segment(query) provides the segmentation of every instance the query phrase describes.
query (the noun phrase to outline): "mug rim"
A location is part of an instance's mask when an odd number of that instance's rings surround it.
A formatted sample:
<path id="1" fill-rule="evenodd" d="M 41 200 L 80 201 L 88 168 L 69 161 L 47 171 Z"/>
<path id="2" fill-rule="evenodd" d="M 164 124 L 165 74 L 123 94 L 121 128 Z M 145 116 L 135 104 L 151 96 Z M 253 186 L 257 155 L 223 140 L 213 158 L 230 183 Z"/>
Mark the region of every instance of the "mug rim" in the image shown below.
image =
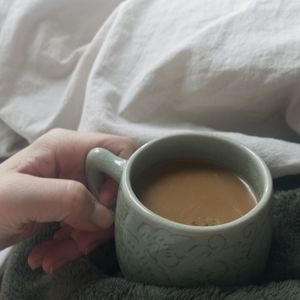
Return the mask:
<path id="1" fill-rule="evenodd" d="M 241 225 L 250 220 L 267 206 L 272 194 L 273 188 L 272 178 L 269 169 L 266 164 L 259 155 L 258 155 L 252 150 L 231 138 L 226 137 L 213 133 L 181 133 L 169 135 L 155 139 L 146 143 L 136 150 L 132 156 L 128 160 L 124 172 L 122 180 L 125 180 L 125 188 L 123 185 L 123 188 L 129 196 L 131 204 L 146 218 L 153 223 L 158 223 L 166 227 L 171 227 L 179 231 L 194 233 L 205 232 L 209 233 L 232 228 Z M 135 194 L 130 183 L 130 175 L 132 170 L 132 166 L 136 158 L 146 149 L 163 140 L 171 139 L 177 137 L 188 137 L 186 136 L 195 137 L 204 137 L 213 139 L 230 144 L 235 147 L 239 148 L 240 151 L 245 153 L 245 155 L 252 156 L 255 160 L 264 178 L 266 183 L 263 188 L 263 192 L 257 204 L 248 212 L 242 216 L 234 220 L 229 222 L 211 226 L 191 225 L 180 223 L 163 217 L 157 214 L 146 207 L 142 203 Z"/>

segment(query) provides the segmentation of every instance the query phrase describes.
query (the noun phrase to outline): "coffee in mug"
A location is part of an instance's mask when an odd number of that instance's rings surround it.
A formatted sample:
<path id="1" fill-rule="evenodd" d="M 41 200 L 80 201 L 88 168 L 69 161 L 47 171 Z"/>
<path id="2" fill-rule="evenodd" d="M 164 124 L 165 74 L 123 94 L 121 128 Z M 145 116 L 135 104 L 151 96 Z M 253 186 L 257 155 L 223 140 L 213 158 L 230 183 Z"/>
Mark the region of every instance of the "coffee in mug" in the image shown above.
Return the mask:
<path id="1" fill-rule="evenodd" d="M 190 225 L 207 226 L 218 225 L 232 221 L 239 218 L 247 213 L 256 205 L 257 201 L 255 194 L 251 187 L 238 175 L 226 169 L 211 163 L 205 162 L 199 162 L 184 160 L 175 160 L 153 166 L 141 174 L 134 182 L 133 189 L 137 196 L 144 206 L 153 212 L 167 219 L 180 223 Z"/>

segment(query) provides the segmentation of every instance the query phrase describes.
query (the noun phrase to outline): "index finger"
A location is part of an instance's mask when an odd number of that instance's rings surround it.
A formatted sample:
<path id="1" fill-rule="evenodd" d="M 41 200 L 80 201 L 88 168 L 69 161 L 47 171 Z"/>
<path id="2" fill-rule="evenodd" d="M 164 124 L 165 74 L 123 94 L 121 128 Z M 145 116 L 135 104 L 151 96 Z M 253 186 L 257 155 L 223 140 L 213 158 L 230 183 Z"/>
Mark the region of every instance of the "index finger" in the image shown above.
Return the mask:
<path id="1" fill-rule="evenodd" d="M 103 147 L 124 158 L 128 158 L 134 151 L 136 147 L 134 141 L 127 137 L 101 133 L 86 133 L 63 129 L 53 129 L 38 139 L 31 145 L 4 163 L 19 172 L 41 177 L 70 179 L 79 181 L 85 184 L 85 161 L 87 153 L 94 147 Z"/>

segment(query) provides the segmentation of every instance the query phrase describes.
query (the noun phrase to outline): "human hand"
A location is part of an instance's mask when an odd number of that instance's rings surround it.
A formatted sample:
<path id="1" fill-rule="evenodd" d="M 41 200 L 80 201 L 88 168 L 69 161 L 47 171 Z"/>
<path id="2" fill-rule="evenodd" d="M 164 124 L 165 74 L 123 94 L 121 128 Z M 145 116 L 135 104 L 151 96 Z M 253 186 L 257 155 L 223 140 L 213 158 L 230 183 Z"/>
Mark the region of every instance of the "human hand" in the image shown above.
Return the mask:
<path id="1" fill-rule="evenodd" d="M 29 266 L 33 269 L 41 266 L 45 272 L 52 272 L 66 263 L 88 253 L 113 236 L 113 216 L 108 208 L 114 204 L 117 188 L 117 184 L 111 179 L 107 179 L 101 190 L 99 199 L 95 199 L 86 187 L 85 170 L 85 159 L 89 150 L 95 147 L 103 147 L 124 158 L 128 158 L 135 150 L 134 142 L 130 138 L 98 133 L 81 133 L 69 130 L 55 129 L 41 137 L 29 146 L 2 163 L 0 167 L 0 249 L 14 244 L 34 234 L 49 222 L 59 222 L 63 225 L 55 234 L 53 239 L 39 245 L 32 249 L 28 259 Z"/>

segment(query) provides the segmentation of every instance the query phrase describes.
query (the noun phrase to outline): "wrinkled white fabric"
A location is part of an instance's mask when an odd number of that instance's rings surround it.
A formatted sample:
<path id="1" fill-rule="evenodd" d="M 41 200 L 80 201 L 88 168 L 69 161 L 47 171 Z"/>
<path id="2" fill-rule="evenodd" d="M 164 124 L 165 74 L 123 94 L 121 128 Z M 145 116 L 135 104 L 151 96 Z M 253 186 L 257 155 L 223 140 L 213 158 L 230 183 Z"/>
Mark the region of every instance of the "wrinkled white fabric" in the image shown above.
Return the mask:
<path id="1" fill-rule="evenodd" d="M 259 154 L 268 164 L 274 177 L 289 174 L 300 173 L 300 93 L 299 89 L 300 67 L 300 1 L 276 0 L 272 1 L 254 0 L 239 1 L 229 0 L 171 0 L 130 0 L 126 1 L 108 0 L 70 0 L 54 1 L 36 0 L 26 1 L 20 0 L 8 1 L 2 0 L 0 8 L 1 23 L 0 32 L 0 135 L 1 139 L 0 156 L 7 156 L 21 147 L 25 140 L 29 143 L 54 126 L 89 131 L 103 131 L 132 136 L 142 142 L 163 135 L 183 130 L 215 130 L 217 134 L 227 135 L 248 146 Z"/>

